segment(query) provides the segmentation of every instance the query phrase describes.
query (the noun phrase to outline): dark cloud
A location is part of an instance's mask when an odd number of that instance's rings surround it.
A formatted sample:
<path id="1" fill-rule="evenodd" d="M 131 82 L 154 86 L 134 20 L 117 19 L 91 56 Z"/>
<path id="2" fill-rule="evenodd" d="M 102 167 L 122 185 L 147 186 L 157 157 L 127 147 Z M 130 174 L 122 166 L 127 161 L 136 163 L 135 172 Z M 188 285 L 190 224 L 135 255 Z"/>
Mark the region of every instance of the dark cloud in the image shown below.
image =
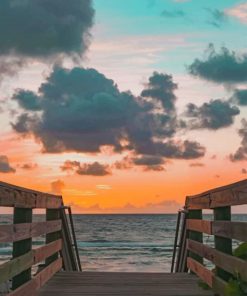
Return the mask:
<path id="1" fill-rule="evenodd" d="M 247 54 L 238 55 L 233 51 L 228 50 L 226 47 L 222 47 L 218 54 L 215 50 L 214 47 L 211 43 L 205 53 L 206 57 L 205 59 L 195 59 L 194 61 L 188 68 L 189 73 L 195 76 L 206 80 L 211 81 L 218 83 L 224 83 L 229 84 L 243 82 L 247 81 Z"/>
<path id="2" fill-rule="evenodd" d="M 240 112 L 236 106 L 232 106 L 228 101 L 223 101 L 219 99 L 215 99 L 217 100 L 212 100 L 208 103 L 204 103 L 199 107 L 192 103 L 187 105 L 186 116 L 193 119 L 189 121 L 188 126 L 193 129 L 197 129 L 204 128 L 216 130 L 220 128 L 227 127 L 231 125 L 234 121 L 234 117 L 237 116 Z"/>
<path id="3" fill-rule="evenodd" d="M 93 23 L 94 12 L 91 0 L 52 0 L 0 0 L 0 36 L 1 40 L 0 47 L 0 55 L 14 55 L 28 57 L 46 57 L 59 54 L 81 54 L 87 48 L 88 44 L 89 30 Z"/>
<path id="4" fill-rule="evenodd" d="M 144 171 L 151 171 L 149 170 L 156 171 L 164 171 L 165 169 L 164 165 L 165 163 L 164 159 L 160 156 L 146 155 L 142 155 L 137 157 L 132 158 L 132 161 L 134 165 L 143 167 Z"/>
<path id="5" fill-rule="evenodd" d="M 206 8 L 210 16 L 210 18 L 207 22 L 211 25 L 217 28 L 219 28 L 227 21 L 227 17 L 224 11 L 217 9 Z"/>
<path id="6" fill-rule="evenodd" d="M 165 111 L 169 112 L 175 110 L 175 105 L 176 97 L 174 93 L 174 91 L 178 88 L 177 84 L 173 82 L 173 79 L 171 75 L 164 74 L 156 72 L 155 71 L 151 77 L 149 77 L 149 81 L 146 85 L 146 88 L 142 91 L 141 96 L 145 97 L 149 97 L 156 100 L 161 103 Z"/>
<path id="7" fill-rule="evenodd" d="M 51 192 L 54 194 L 61 195 L 62 193 L 63 188 L 65 187 L 65 183 L 61 180 L 58 180 L 51 182 Z"/>
<path id="8" fill-rule="evenodd" d="M 178 18 L 185 17 L 186 15 L 184 11 L 179 9 L 180 10 L 171 10 L 171 11 L 164 9 L 161 14 L 162 17 L 167 18 Z"/>
<path id="9" fill-rule="evenodd" d="M 190 141 L 186 140 L 184 141 L 170 141 L 165 143 L 159 144 L 157 142 L 157 147 L 159 151 L 159 154 L 163 156 L 163 157 L 177 159 L 192 159 L 199 158 L 205 155 L 205 148 L 195 141 Z"/>
<path id="10" fill-rule="evenodd" d="M 165 171 L 165 167 L 161 165 L 146 165 L 148 166 L 144 166 L 144 171 L 148 171 L 146 172 L 152 171 L 156 171 L 158 172 Z"/>
<path id="11" fill-rule="evenodd" d="M 239 132 L 240 137 L 242 138 L 241 142 L 241 146 L 239 147 L 235 153 L 230 155 L 230 160 L 234 162 L 236 161 L 240 161 L 247 160 L 247 120 L 243 119 L 242 122 L 242 128 L 240 128 L 238 132 Z"/>
<path id="12" fill-rule="evenodd" d="M 143 155 L 135 158 L 133 158 L 133 163 L 136 165 L 145 165 L 149 166 L 154 165 L 159 165 L 164 164 L 164 159 L 162 157 L 158 156 L 147 155 Z"/>
<path id="13" fill-rule="evenodd" d="M 247 89 L 236 89 L 234 92 L 232 99 L 232 100 L 240 106 L 247 106 Z"/>
<path id="14" fill-rule="evenodd" d="M 61 167 L 62 170 L 65 171 L 73 171 L 77 173 L 79 175 L 84 175 L 99 176 L 103 176 L 111 174 L 110 166 L 108 165 L 100 164 L 99 162 L 95 162 L 86 164 L 81 164 L 80 162 L 76 161 L 71 161 L 67 160 Z"/>
<path id="15" fill-rule="evenodd" d="M 188 141 L 180 142 L 174 140 L 173 138 L 180 125 L 176 115 L 175 102 L 176 98 L 173 92 L 177 87 L 170 76 L 166 74 L 153 73 L 145 89 L 142 93 L 143 97 L 135 97 L 129 92 L 120 92 L 113 80 L 107 78 L 102 74 L 93 69 L 75 68 L 68 70 L 57 66 L 51 74 L 40 87 L 37 93 L 24 90 L 17 90 L 13 97 L 24 110 L 18 117 L 13 126 L 16 131 L 24 135 L 33 135 L 43 146 L 43 152 L 62 152 L 67 151 L 90 152 L 100 152 L 103 146 L 112 146 L 115 152 L 126 150 L 132 151 L 137 155 L 152 155 L 173 158 L 196 158 L 202 156 L 205 151 L 198 143 Z"/>
<path id="16" fill-rule="evenodd" d="M 16 75 L 23 66 L 34 58 L 42 61 L 51 63 L 60 61 L 63 56 L 70 56 L 73 60 L 80 59 L 85 51 L 88 47 L 90 39 L 90 35 L 89 31 L 93 24 L 94 10 L 92 7 L 92 0 L 51 0 L 0 0 L 0 83 L 3 78 Z"/>
<path id="17" fill-rule="evenodd" d="M 16 171 L 10 164 L 7 156 L 3 155 L 0 155 L 0 173 L 14 173 Z"/>
<path id="18" fill-rule="evenodd" d="M 23 109 L 31 111 L 39 111 L 41 110 L 41 106 L 39 101 L 39 97 L 34 95 L 35 94 L 31 91 L 25 90 L 20 90 L 14 94 L 13 99 L 16 100 Z"/>

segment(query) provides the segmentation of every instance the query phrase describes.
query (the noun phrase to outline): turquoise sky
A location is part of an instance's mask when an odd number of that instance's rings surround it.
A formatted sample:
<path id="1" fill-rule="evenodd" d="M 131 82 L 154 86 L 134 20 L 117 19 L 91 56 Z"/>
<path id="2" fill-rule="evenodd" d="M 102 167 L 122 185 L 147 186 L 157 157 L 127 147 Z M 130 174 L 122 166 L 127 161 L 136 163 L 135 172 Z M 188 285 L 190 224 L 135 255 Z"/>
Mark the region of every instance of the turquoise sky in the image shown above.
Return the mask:
<path id="1" fill-rule="evenodd" d="M 232 50 L 242 50 L 246 48 L 246 24 L 242 24 L 238 19 L 231 17 L 227 15 L 227 10 L 244 2 L 243 1 L 225 0 L 221 0 L 217 1 L 213 0 L 176 1 L 166 0 L 127 0 L 123 1 L 115 0 L 95 0 L 94 4 L 96 12 L 96 26 L 101 27 L 99 36 L 103 39 L 112 40 L 126 37 L 139 38 L 150 35 L 155 36 L 184 36 L 187 42 L 193 44 L 193 51 L 189 46 L 187 51 L 183 46 L 173 48 L 172 52 L 166 52 L 166 62 L 158 61 L 158 65 L 155 63 L 152 65 L 156 68 L 164 67 L 170 71 L 181 73 L 184 72 L 185 65 L 193 61 L 195 57 L 200 57 L 210 42 L 217 48 L 225 46 Z M 217 13 L 225 13 L 225 16 L 219 20 L 216 18 Z M 166 44 L 165 39 L 163 43 L 164 51 L 169 45 L 169 38 Z M 93 37 L 97 40 L 98 34 Z"/>

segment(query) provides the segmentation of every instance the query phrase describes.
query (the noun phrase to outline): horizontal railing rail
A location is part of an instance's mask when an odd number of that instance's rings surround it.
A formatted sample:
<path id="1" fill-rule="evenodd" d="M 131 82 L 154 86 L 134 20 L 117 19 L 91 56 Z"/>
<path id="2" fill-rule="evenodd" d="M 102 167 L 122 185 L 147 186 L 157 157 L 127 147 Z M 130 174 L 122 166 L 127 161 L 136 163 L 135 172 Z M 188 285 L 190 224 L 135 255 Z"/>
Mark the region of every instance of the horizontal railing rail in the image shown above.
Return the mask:
<path id="1" fill-rule="evenodd" d="M 0 207 L 13 207 L 13 224 L 0 224 L 0 243 L 12 243 L 12 259 L 4 263 L 0 264 L 0 286 L 4 284 L 8 285 L 9 295 L 36 295 L 36 291 L 40 288 L 57 272 L 62 269 L 69 270 L 80 270 L 79 255 L 74 253 L 75 237 L 75 233 L 73 232 L 74 243 L 72 244 L 71 228 L 73 231 L 73 223 L 69 229 L 66 212 L 65 213 L 62 196 L 54 195 L 24 188 L 1 182 L 0 183 Z M 33 209 L 46 209 L 46 221 L 38 222 L 33 222 Z M 44 244 L 37 248 L 32 248 L 32 240 L 36 237 L 41 237 L 45 238 Z M 73 218 L 70 217 L 70 224 Z"/>
<path id="2" fill-rule="evenodd" d="M 190 196 L 186 198 L 185 208 L 188 212 L 186 223 L 187 239 L 187 268 L 192 272 L 196 274 L 206 283 L 219 295 L 225 295 L 226 288 L 230 279 L 235 280 L 241 280 L 247 282 L 247 260 L 233 256 L 233 247 L 232 240 L 237 240 L 241 242 L 247 242 L 247 222 L 232 221 L 231 210 L 232 206 L 247 204 L 247 179 L 239 182 L 207 191 L 198 195 Z M 213 220 L 203 220 L 202 210 L 213 210 Z M 205 244 L 203 240 L 203 234 L 211 235 L 214 242 L 214 248 L 210 245 Z M 214 268 L 210 269 L 204 260 L 209 260 Z"/>

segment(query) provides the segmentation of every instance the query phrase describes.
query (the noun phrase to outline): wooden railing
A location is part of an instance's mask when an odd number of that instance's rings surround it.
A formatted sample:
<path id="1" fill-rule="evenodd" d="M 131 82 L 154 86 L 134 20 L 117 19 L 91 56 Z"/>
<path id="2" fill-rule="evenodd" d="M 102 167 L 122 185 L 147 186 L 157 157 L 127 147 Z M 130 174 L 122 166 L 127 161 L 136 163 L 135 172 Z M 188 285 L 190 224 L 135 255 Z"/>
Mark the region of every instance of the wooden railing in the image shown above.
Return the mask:
<path id="1" fill-rule="evenodd" d="M 41 287 L 57 272 L 62 269 L 69 270 L 78 270 L 78 263 L 76 263 L 76 257 L 73 251 L 70 230 L 66 217 L 62 197 L 50 194 L 27 189 L 0 182 L 0 207 L 13 207 L 13 225 L 5 224 L 0 225 L 0 243 L 12 243 L 12 259 L 0 265 L 0 285 L 7 282 L 11 285 L 12 292 L 8 295 L 34 295 L 37 290 Z M 33 209 L 45 209 L 46 213 L 46 221 L 42 222 L 33 222 Z M 32 249 L 32 239 L 40 236 L 45 236 L 45 244 L 38 248 Z M 44 263 L 36 268 L 38 269 L 33 275 L 32 267 L 40 263 Z"/>
<path id="2" fill-rule="evenodd" d="M 231 221 L 231 206 L 247 204 L 247 179 L 243 181 L 226 186 L 214 189 L 194 196 L 190 196 L 186 198 L 185 210 L 187 211 L 186 227 L 187 231 L 187 249 L 188 253 L 187 262 L 187 268 L 191 271 L 195 273 L 219 295 L 225 295 L 225 289 L 230 278 L 234 278 L 237 274 L 242 280 L 247 282 L 247 261 L 236 257 L 232 255 L 232 240 L 237 240 L 243 242 L 247 241 L 247 222 Z M 203 233 L 214 236 L 214 248 L 208 245 L 203 242 Z M 203 220 L 202 209 L 213 210 L 213 220 Z M 208 260 L 215 266 L 215 270 L 213 271 L 204 265 L 204 258 Z"/>

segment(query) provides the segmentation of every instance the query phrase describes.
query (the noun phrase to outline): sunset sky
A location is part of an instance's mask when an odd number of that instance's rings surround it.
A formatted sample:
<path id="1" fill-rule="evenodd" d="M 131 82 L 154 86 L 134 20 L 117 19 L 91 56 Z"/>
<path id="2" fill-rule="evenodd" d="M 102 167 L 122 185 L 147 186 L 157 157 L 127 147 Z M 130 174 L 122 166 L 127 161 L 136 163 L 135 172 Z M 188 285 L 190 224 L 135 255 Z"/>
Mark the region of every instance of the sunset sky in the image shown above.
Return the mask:
<path id="1" fill-rule="evenodd" d="M 0 0 L 0 124 L 0 180 L 6 182 L 34 189 L 63 195 L 66 204 L 72 205 L 74 212 L 93 213 L 175 213 L 184 203 L 185 196 L 247 178 L 247 1 L 219 0 L 71 0 Z"/>

